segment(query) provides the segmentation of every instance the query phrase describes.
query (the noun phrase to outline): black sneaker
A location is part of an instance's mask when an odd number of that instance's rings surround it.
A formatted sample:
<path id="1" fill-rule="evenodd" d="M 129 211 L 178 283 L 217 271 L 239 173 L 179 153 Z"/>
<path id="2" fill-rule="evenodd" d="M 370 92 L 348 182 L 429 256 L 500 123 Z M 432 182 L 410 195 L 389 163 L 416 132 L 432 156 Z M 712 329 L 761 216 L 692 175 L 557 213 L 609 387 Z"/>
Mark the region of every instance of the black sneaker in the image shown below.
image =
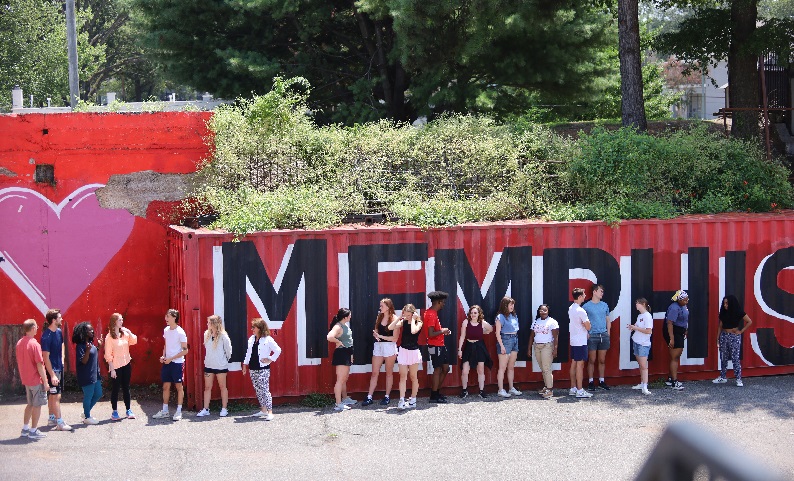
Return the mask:
<path id="1" fill-rule="evenodd" d="M 479 392 L 479 397 L 483 399 L 487 399 L 488 397 L 488 395 L 482 391 Z"/>
<path id="2" fill-rule="evenodd" d="M 386 396 L 381 400 L 380 405 L 385 406 L 390 404 L 390 400 L 389 396 Z"/>
<path id="3" fill-rule="evenodd" d="M 460 398 L 465 398 L 469 396 L 467 389 L 462 389 L 462 391 L 460 395 Z"/>
<path id="4" fill-rule="evenodd" d="M 437 403 L 441 402 L 439 398 L 433 395 L 431 395 L 428 400 L 429 403 Z"/>
<path id="5" fill-rule="evenodd" d="M 368 406 L 372 404 L 373 404 L 373 400 L 371 397 L 367 397 L 362 403 L 362 406 Z"/>
<path id="6" fill-rule="evenodd" d="M 447 397 L 441 396 L 439 395 L 434 402 L 442 404 L 444 404 L 448 403 L 448 400 L 445 398 Z"/>
<path id="7" fill-rule="evenodd" d="M 439 394 L 439 396 L 440 402 L 445 403 L 449 402 L 448 401 L 447 397 L 441 394 Z"/>
<path id="8" fill-rule="evenodd" d="M 588 383 L 587 390 L 590 391 L 594 391 L 595 389 L 594 383 L 595 382 L 591 381 Z"/>
<path id="9" fill-rule="evenodd" d="M 600 381 L 599 384 L 599 388 L 603 390 L 609 391 L 611 388 L 607 385 L 605 381 Z"/>
<path id="10" fill-rule="evenodd" d="M 671 377 L 668 377 L 665 383 L 667 386 L 671 386 L 673 385 L 673 381 Z"/>

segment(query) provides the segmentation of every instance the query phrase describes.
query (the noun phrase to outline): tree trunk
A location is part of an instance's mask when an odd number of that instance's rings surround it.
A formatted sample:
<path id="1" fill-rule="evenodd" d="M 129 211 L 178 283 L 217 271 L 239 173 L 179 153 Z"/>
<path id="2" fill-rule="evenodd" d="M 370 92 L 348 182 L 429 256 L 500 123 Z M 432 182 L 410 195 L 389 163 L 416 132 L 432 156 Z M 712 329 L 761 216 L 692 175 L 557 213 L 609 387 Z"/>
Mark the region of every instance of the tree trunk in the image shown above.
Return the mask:
<path id="1" fill-rule="evenodd" d="M 728 57 L 729 107 L 736 108 L 759 108 L 759 87 L 757 67 L 757 52 L 750 51 L 748 44 L 756 28 L 757 10 L 758 0 L 732 0 L 731 5 L 731 36 Z M 731 132 L 733 136 L 744 139 L 753 139 L 758 137 L 759 133 L 758 111 L 747 111 L 745 112 L 734 112 L 733 116 Z"/>
<path id="2" fill-rule="evenodd" d="M 640 44 L 638 10 L 638 0 L 618 0 L 619 46 L 619 52 L 621 83 L 621 100 L 622 122 L 623 126 L 632 126 L 641 131 L 647 130 L 647 123 L 643 95 L 643 81 L 640 53 Z"/>

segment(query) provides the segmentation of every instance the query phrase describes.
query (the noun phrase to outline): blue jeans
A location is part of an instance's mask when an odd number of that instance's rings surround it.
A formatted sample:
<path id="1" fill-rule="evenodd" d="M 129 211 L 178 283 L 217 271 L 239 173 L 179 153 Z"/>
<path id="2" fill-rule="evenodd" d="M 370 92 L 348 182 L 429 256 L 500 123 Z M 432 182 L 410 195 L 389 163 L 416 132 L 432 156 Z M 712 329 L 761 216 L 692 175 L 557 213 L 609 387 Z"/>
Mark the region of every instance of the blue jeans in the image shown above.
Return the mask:
<path id="1" fill-rule="evenodd" d="M 103 393 L 102 389 L 101 380 L 97 380 L 97 381 L 86 386 L 82 386 L 82 390 L 84 394 L 83 402 L 84 416 L 89 419 L 91 410 L 101 397 Z"/>
<path id="2" fill-rule="evenodd" d="M 502 349 L 497 342 L 497 354 L 511 354 L 511 352 L 518 352 L 518 339 L 517 334 L 509 333 L 511 334 L 503 333 L 501 337 L 504 348 L 506 352 L 502 352 Z"/>

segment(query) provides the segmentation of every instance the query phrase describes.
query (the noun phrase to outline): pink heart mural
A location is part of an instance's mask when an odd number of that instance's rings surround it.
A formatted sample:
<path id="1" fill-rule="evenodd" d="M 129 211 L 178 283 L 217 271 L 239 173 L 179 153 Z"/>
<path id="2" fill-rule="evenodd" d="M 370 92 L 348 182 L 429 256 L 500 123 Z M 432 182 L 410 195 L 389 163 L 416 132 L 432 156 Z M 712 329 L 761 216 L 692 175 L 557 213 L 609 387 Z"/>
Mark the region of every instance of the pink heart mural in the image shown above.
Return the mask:
<path id="1" fill-rule="evenodd" d="M 77 189 L 56 205 L 39 193 L 26 188 L 12 187 L 0 190 L 0 268 L 8 276 L 42 313 L 51 308 L 67 309 L 94 280 L 124 244 L 132 231 L 135 217 L 124 209 L 105 209 L 100 206 L 94 192 L 104 184 L 90 184 Z"/>

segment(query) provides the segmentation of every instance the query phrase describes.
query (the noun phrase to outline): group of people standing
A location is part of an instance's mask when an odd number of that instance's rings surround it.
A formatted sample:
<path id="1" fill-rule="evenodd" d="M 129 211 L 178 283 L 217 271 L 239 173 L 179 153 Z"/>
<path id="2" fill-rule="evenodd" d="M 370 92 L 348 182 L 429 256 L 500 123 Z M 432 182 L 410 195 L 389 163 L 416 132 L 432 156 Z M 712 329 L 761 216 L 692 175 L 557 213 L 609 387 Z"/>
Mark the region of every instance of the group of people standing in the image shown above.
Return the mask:
<path id="1" fill-rule="evenodd" d="M 419 386 L 418 371 L 423 359 L 419 339 L 423 330 L 427 339 L 428 362 L 432 367 L 430 403 L 448 403 L 441 391 L 451 360 L 444 338 L 452 331 L 441 326 L 438 314 L 450 295 L 439 290 L 428 293 L 431 305 L 421 318 L 413 304 L 404 305 L 398 317 L 392 299 L 382 298 L 372 331 L 374 342 L 369 390 L 362 406 L 373 405 L 381 367 L 386 371 L 385 395 L 378 404 L 388 407 L 393 387 L 393 369 L 396 362 L 399 372 L 399 409 L 415 408 Z M 46 435 L 37 428 L 42 406 L 49 406 L 48 424 L 61 432 L 74 429 L 63 419 L 60 406 L 64 364 L 62 316 L 58 308 L 47 311 L 40 344 L 36 339 L 38 324 L 32 318 L 23 322 L 24 336 L 16 344 L 16 356 L 27 399 L 21 436 L 38 439 Z M 111 381 L 111 421 L 123 420 L 118 409 L 118 399 L 121 392 L 127 419 L 134 419 L 130 397 L 131 362 L 130 347 L 138 343 L 138 337 L 125 327 L 122 314 L 112 313 L 105 338 L 96 343 L 93 325 L 83 321 L 73 328 L 72 341 L 75 345 L 77 381 L 83 392 L 83 424 L 92 425 L 99 423 L 90 413 L 103 394 L 98 354 L 102 348 Z M 496 332 L 498 397 L 522 396 L 513 383 L 520 325 L 514 298 L 503 297 L 492 326 L 486 319 L 482 307 L 471 305 L 461 325 L 456 354 L 461 366 L 461 398 L 467 398 L 470 370 L 476 370 L 480 397 L 485 398 L 485 369 L 494 366 L 484 336 Z M 596 388 L 610 390 L 605 380 L 605 358 L 610 345 L 610 308 L 603 300 L 604 286 L 595 284 L 588 302 L 584 289 L 576 288 L 572 291 L 573 302 L 568 309 L 571 359 L 569 395 L 588 399 Z M 179 321 L 179 311 L 170 308 L 165 314 L 164 345 L 160 358 L 163 387 L 163 408 L 152 417 L 182 419 L 184 361 L 189 350 L 187 336 Z M 282 353 L 264 319 L 251 319 L 251 332 L 242 366 L 243 375 L 249 375 L 261 408 L 253 416 L 273 420 L 273 402 L 269 387 L 271 366 Z M 219 315 L 209 316 L 203 342 L 205 348 L 203 409 L 196 416 L 209 416 L 211 392 L 216 379 L 221 393 L 220 417 L 228 416 L 228 391 L 226 383 L 233 347 Z M 742 334 L 753 324 L 735 294 L 724 297 L 719 312 L 718 341 L 721 371 L 714 384 L 727 383 L 728 361 L 732 362 L 737 386 L 743 386 L 740 355 Z M 326 339 L 335 345 L 332 360 L 336 373 L 334 410 L 343 411 L 358 403 L 347 394 L 347 383 L 353 359 L 352 311 L 342 307 L 332 319 Z M 558 353 L 560 323 L 550 316 L 549 305 L 541 304 L 530 327 L 528 357 L 534 356 L 542 372 L 543 386 L 537 393 L 547 399 L 553 396 L 552 362 Z M 666 312 L 662 333 L 670 354 L 668 385 L 675 390 L 684 389 L 677 372 L 689 327 L 688 293 L 678 290 Z M 646 299 L 636 298 L 637 322 L 625 325 L 631 334 L 632 351 L 640 367 L 640 383 L 633 387 L 648 396 L 648 360 L 653 330 L 652 310 Z M 171 385 L 176 389 L 177 406 L 173 416 L 169 411 Z M 585 361 L 589 379 L 585 390 L 584 377 Z M 408 378 L 412 383 L 410 396 L 406 397 Z M 597 386 L 594 377 L 596 364 L 599 376 Z"/>

